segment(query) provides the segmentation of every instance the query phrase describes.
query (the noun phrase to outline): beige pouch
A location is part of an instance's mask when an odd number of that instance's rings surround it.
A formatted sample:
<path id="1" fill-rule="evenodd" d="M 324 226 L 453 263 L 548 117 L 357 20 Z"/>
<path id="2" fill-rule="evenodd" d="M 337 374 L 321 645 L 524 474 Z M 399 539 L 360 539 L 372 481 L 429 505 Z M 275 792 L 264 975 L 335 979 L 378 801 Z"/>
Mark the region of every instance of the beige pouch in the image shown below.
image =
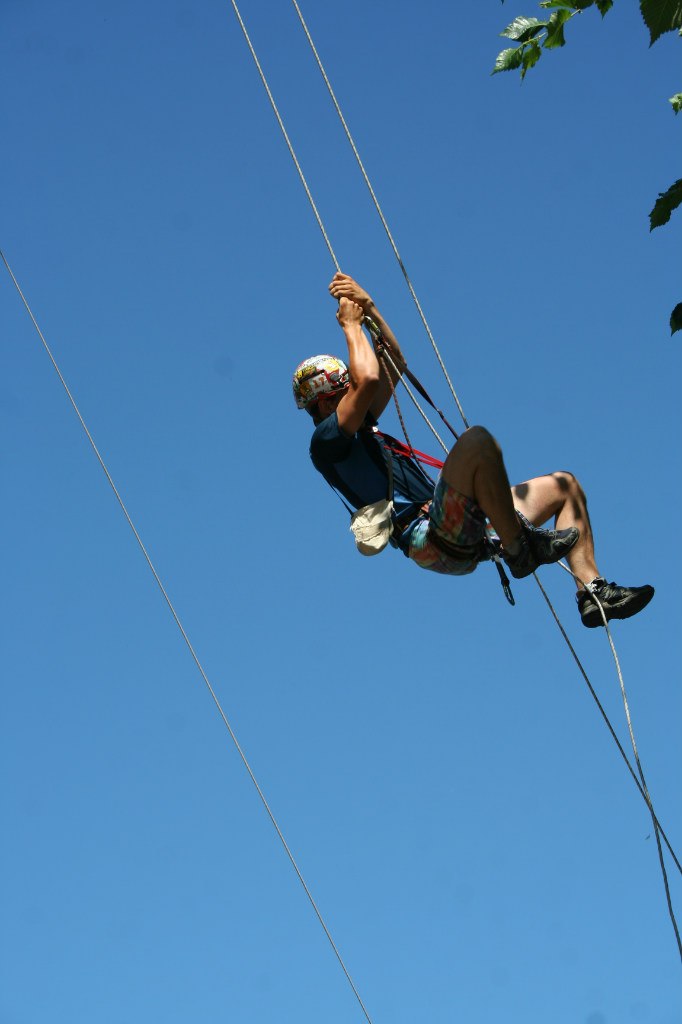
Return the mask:
<path id="1" fill-rule="evenodd" d="M 361 554 L 369 556 L 379 553 L 386 547 L 393 532 L 393 524 L 391 515 L 393 508 L 393 501 L 386 499 L 382 499 L 356 511 L 352 516 L 350 527 L 355 537 L 356 547 Z"/>

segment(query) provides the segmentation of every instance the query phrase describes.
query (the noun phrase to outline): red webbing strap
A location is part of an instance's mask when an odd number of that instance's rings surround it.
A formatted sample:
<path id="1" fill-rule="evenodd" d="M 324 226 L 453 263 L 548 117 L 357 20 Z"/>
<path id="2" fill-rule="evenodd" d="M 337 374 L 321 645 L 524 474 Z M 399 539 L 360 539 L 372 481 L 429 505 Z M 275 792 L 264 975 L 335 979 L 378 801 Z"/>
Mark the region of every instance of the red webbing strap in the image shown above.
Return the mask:
<path id="1" fill-rule="evenodd" d="M 415 456 L 419 461 L 428 466 L 439 469 L 443 468 L 444 462 L 434 457 L 415 449 L 410 448 L 405 444 L 397 439 L 377 429 L 376 433 L 386 441 L 390 450 L 396 454 L 407 457 Z"/>

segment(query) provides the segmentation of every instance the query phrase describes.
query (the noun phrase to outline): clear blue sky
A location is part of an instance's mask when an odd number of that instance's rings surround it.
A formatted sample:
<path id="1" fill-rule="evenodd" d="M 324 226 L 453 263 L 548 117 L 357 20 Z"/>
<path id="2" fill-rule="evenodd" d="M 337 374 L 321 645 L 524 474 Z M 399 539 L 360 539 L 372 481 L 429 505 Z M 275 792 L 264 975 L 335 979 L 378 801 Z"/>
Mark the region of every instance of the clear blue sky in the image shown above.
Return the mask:
<path id="1" fill-rule="evenodd" d="M 518 583 L 512 611 L 489 566 L 464 581 L 422 573 L 393 551 L 369 561 L 356 556 L 342 508 L 308 463 L 308 418 L 294 409 L 288 384 L 293 366 L 309 353 L 344 349 L 326 288 L 333 270 L 228 2 L 6 0 L 1 11 L 3 246 L 339 946 L 375 1024 L 678 1024 L 682 977 L 647 811 L 532 580 Z M 679 856 L 682 846 L 680 783 L 680 345 L 667 320 L 680 295 L 680 216 L 650 236 L 647 215 L 657 194 L 679 176 L 679 126 L 666 99 L 681 88 L 678 39 L 668 36 L 651 48 L 635 4 L 619 3 L 603 22 L 593 11 L 572 22 L 565 51 L 547 54 L 528 77 L 490 76 L 504 24 L 537 4 L 348 3 L 309 2 L 304 9 L 471 423 L 484 422 L 499 436 L 514 480 L 561 467 L 575 471 L 587 489 L 603 574 L 624 584 L 654 583 L 656 600 L 640 618 L 614 626 L 644 768 L 659 816 Z M 3 532 L 0 1024 L 348 1023 L 363 1019 L 6 273 L 1 267 Z M 344 269 L 366 285 L 400 337 L 412 366 L 444 404 L 448 395 L 290 4 L 243 0 L 242 9 Z M 569 578 L 557 568 L 541 576 L 624 743 L 628 742 L 618 684 L 603 634 L 580 627 Z M 682 882 L 671 866 L 672 899 L 682 915 Z M 412 415 L 416 444 L 434 450 Z"/>

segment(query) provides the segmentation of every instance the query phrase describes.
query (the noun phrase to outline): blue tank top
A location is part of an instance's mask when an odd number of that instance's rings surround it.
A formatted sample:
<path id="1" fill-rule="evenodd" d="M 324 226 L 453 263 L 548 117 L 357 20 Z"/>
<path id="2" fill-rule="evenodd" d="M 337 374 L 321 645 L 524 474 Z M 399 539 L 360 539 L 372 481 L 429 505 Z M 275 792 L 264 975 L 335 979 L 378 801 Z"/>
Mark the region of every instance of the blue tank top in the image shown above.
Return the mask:
<path id="1" fill-rule="evenodd" d="M 389 480 L 386 459 L 391 457 L 393 472 L 393 498 L 396 515 L 409 517 L 409 508 L 420 506 L 432 499 L 434 484 L 413 460 L 397 453 L 389 453 L 383 439 L 366 426 L 350 437 L 339 426 L 337 413 L 335 412 L 316 427 L 311 440 L 310 455 L 314 466 L 325 478 L 356 509 L 388 497 Z"/>

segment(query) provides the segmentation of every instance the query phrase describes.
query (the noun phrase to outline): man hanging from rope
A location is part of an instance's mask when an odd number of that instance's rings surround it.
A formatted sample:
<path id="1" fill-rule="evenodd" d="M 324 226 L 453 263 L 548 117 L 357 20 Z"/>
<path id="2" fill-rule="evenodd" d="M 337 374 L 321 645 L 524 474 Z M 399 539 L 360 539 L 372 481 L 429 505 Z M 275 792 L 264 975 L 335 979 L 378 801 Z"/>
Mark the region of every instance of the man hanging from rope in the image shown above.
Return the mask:
<path id="1" fill-rule="evenodd" d="M 489 520 L 501 543 L 501 554 L 514 578 L 525 578 L 543 564 L 550 564 L 565 556 L 579 584 L 577 602 L 583 624 L 589 628 L 604 624 L 597 601 L 608 619 L 625 619 L 641 611 L 655 594 L 652 586 L 626 587 L 607 582 L 599 573 L 594 558 L 594 545 L 584 492 L 573 474 L 560 471 L 510 486 L 499 445 L 486 429 L 477 425 L 464 431 L 448 454 L 435 486 L 417 463 L 377 431 L 377 423 L 406 364 L 397 340 L 366 291 L 350 277 L 336 272 L 328 290 L 339 303 L 337 317 L 348 345 L 348 363 L 329 355 L 311 357 L 297 367 L 292 381 L 297 408 L 307 409 L 315 425 L 309 450 L 314 466 L 354 509 L 384 507 L 392 499 L 392 544 L 424 569 L 452 575 L 465 575 L 474 571 L 480 561 L 490 557 Z M 367 316 L 378 326 L 382 339 L 371 344 L 362 328 Z M 554 516 L 555 530 L 538 529 Z M 381 344 L 388 350 L 389 362 L 382 358 Z"/>

